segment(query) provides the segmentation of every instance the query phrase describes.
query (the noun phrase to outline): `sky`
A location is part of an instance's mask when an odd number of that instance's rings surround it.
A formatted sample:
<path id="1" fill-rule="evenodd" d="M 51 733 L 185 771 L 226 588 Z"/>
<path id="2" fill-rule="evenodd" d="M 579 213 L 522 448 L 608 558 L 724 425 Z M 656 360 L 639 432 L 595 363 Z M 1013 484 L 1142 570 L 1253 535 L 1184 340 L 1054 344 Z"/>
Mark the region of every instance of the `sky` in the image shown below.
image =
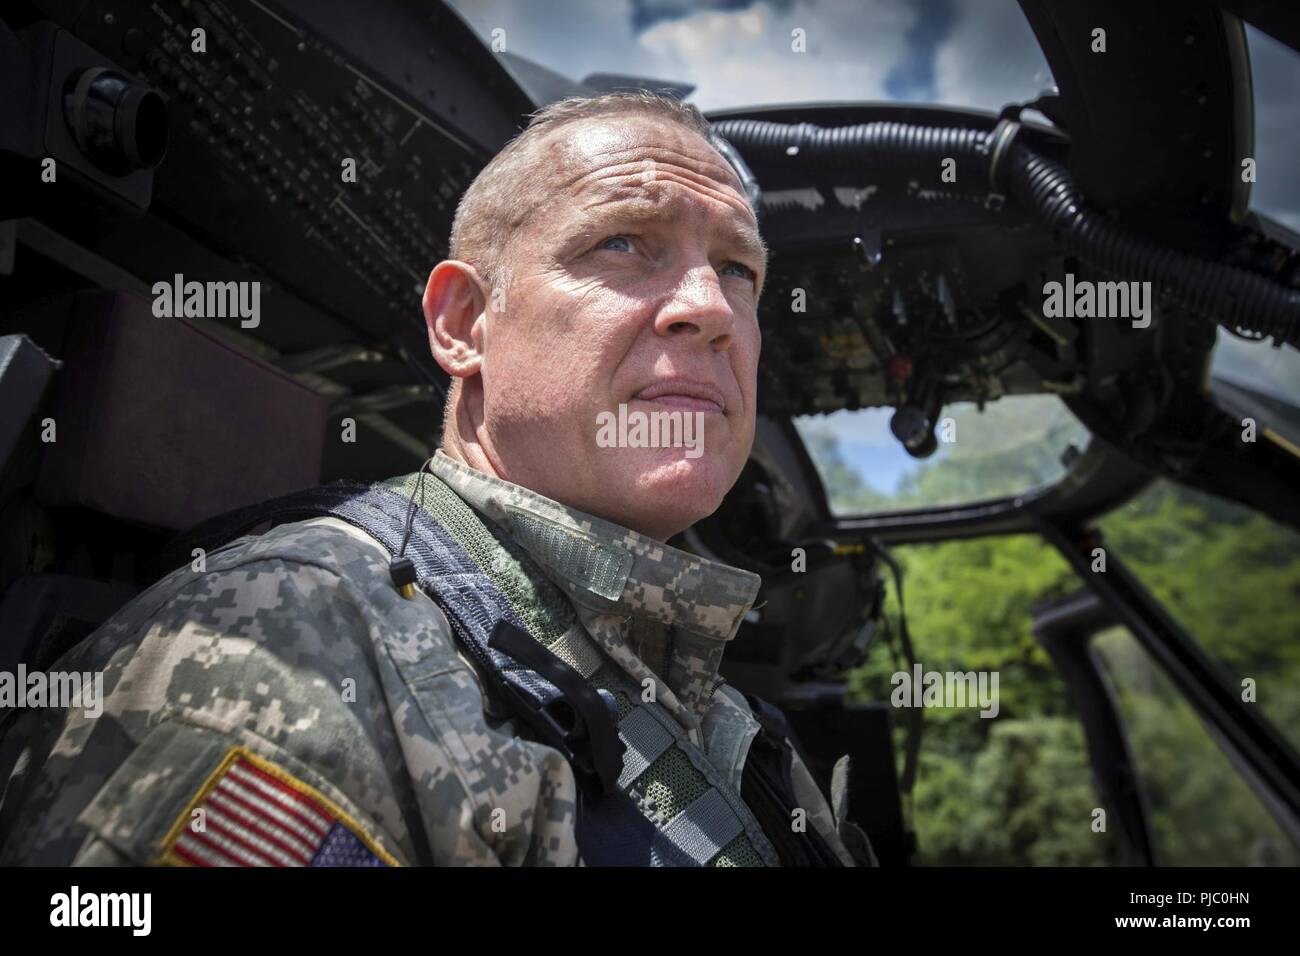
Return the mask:
<path id="1" fill-rule="evenodd" d="M 450 0 L 452 6 L 485 39 L 502 28 L 507 49 L 576 81 L 596 72 L 630 74 L 696 85 L 689 100 L 705 110 L 805 101 L 911 101 L 997 110 L 1007 103 L 1032 99 L 1052 84 L 1051 73 L 1015 0 Z M 1300 176 L 1295 173 L 1300 150 L 1300 54 L 1247 26 L 1255 95 L 1257 181 L 1252 190 L 1252 206 L 1300 232 Z M 823 418 L 841 440 L 842 454 L 874 487 L 887 492 L 914 463 L 888 431 L 889 410 L 867 410 Z M 803 30 L 806 53 L 791 50 L 793 30 Z"/>
<path id="2" fill-rule="evenodd" d="M 634 74 L 695 84 L 691 101 L 705 110 L 805 100 L 908 100 L 998 108 L 1010 99 L 1033 98 L 1051 82 L 1050 73 L 1014 0 L 543 0 L 451 0 L 451 5 L 484 38 L 497 28 L 505 30 L 506 48 L 577 81 L 594 72 Z M 803 30 L 806 53 L 792 51 L 792 30 Z"/>
<path id="3" fill-rule="evenodd" d="M 1051 73 L 1015 0 L 450 0 L 450 4 L 484 39 L 503 29 L 507 49 L 577 81 L 594 72 L 633 74 L 695 84 L 690 100 L 705 110 L 801 101 L 914 101 L 991 109 L 1035 97 L 1052 83 Z M 1252 204 L 1300 232 L 1300 176 L 1295 175 L 1295 158 L 1300 155 L 1300 55 L 1248 26 L 1247 31 L 1255 83 L 1257 172 Z M 803 30 L 806 53 L 792 52 L 792 30 Z"/>
<path id="4" fill-rule="evenodd" d="M 888 428 L 894 410 L 890 408 L 869 408 L 855 411 L 842 410 L 823 416 L 811 416 L 797 421 L 801 428 L 830 431 L 838 439 L 838 451 L 845 464 L 858 473 L 868 487 L 880 493 L 894 494 L 905 476 L 916 470 L 919 461 L 909 454 Z M 936 459 L 944 456 L 945 448 L 941 447 L 936 451 Z"/>
<path id="5" fill-rule="evenodd" d="M 1300 55 L 1267 35 L 1248 27 L 1247 34 L 1255 96 L 1255 142 L 1257 165 L 1257 181 L 1252 190 L 1252 207 L 1271 215 L 1300 233 L 1300 179 L 1295 168 L 1300 154 Z"/>

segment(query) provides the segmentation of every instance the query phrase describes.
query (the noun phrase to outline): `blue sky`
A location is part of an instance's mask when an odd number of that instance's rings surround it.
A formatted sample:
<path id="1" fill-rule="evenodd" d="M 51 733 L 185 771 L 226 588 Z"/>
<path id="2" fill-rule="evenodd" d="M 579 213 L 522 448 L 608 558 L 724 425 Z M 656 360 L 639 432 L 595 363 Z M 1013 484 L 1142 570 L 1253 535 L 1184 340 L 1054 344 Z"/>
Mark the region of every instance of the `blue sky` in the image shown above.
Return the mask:
<path id="1" fill-rule="evenodd" d="M 451 0 L 451 5 L 484 38 L 503 28 L 508 51 L 530 58 L 576 81 L 593 72 L 628 73 L 695 84 L 691 100 L 704 110 L 797 101 L 870 100 L 936 102 L 997 110 L 1008 102 L 1033 98 L 1053 80 L 1016 0 Z M 1255 84 L 1258 181 L 1254 188 L 1254 204 L 1300 232 L 1300 178 L 1294 171 L 1300 151 L 1300 55 L 1248 27 Z M 791 51 L 791 31 L 804 31 L 806 53 Z"/>
<path id="2" fill-rule="evenodd" d="M 824 428 L 832 432 L 838 440 L 840 454 L 846 463 L 861 476 L 865 484 L 879 492 L 889 494 L 895 493 L 902 478 L 918 469 L 919 462 L 907 452 L 890 431 L 889 422 L 893 414 L 893 408 L 873 408 L 854 411 L 843 411 L 824 416 L 815 416 L 802 420 L 800 424 L 816 429 Z M 946 449 L 941 446 L 929 461 L 936 461 L 945 457 Z"/>
<path id="3" fill-rule="evenodd" d="M 629 73 L 696 84 L 692 101 L 704 109 L 805 100 L 940 100 L 957 105 L 999 107 L 1010 99 L 1034 97 L 1051 81 L 1050 74 L 1015 0 L 544 0 L 452 0 L 451 5 L 485 38 L 496 28 L 505 30 L 506 48 L 576 80 L 594 72 Z M 804 30 L 806 53 L 790 49 L 794 29 Z"/>
<path id="4" fill-rule="evenodd" d="M 1255 95 L 1255 133 L 1257 168 L 1257 181 L 1252 191 L 1252 207 L 1269 213 L 1300 233 L 1300 178 L 1297 174 L 1297 160 L 1300 155 L 1300 55 L 1268 36 L 1248 27 L 1247 32 Z"/>

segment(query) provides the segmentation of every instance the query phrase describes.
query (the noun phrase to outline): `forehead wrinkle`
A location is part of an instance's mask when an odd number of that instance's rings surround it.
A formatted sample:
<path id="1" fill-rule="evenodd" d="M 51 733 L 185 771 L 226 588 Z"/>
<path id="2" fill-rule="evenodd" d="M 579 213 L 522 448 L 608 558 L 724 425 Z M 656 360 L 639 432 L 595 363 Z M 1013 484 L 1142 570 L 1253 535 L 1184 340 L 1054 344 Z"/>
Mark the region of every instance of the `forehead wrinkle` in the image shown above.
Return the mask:
<path id="1" fill-rule="evenodd" d="M 539 215 L 581 196 L 586 180 L 616 175 L 625 168 L 624 176 L 643 185 L 647 159 L 654 161 L 656 178 L 674 179 L 701 189 L 711 196 L 741 211 L 752 227 L 757 231 L 756 211 L 749 205 L 738 175 L 706 137 L 694 131 L 677 131 L 678 137 L 691 137 L 705 147 L 703 159 L 698 152 L 642 141 L 629 143 L 626 136 L 595 137 L 595 141 L 572 133 L 572 124 L 559 125 L 532 144 L 535 151 L 552 145 L 550 168 L 543 173 L 546 181 L 538 184 L 537 202 L 521 218 L 519 226 L 536 224 Z M 606 125 L 599 116 L 577 123 L 589 129 Z M 675 175 L 660 168 L 675 160 L 682 173 Z M 601 162 L 601 157 L 617 157 L 621 155 L 629 157 L 620 163 Z M 759 243 L 766 263 L 766 246 L 759 235 Z M 723 183 L 734 192 L 734 196 L 718 188 Z"/>
<path id="2" fill-rule="evenodd" d="M 678 175 L 675 171 L 656 165 L 653 179 L 646 183 L 644 168 L 638 167 L 634 171 L 620 172 L 618 168 L 595 170 L 583 178 L 587 179 L 574 194 L 584 209 L 593 208 L 613 202 L 639 198 L 654 205 L 663 202 L 681 202 L 684 197 L 667 187 L 669 183 L 688 188 L 688 193 L 702 192 L 706 197 L 725 204 L 756 232 L 757 222 L 747 201 L 731 193 L 718 189 L 712 180 L 700 180 Z M 593 198 L 583 201 L 584 194 L 594 194 Z"/>
<path id="3" fill-rule="evenodd" d="M 690 134 L 698 139 L 704 145 L 707 158 L 703 158 L 696 152 L 677 148 L 671 145 L 621 142 L 615 142 L 586 149 L 574 142 L 565 142 L 560 149 L 572 160 L 578 160 L 581 166 L 582 160 L 595 161 L 605 157 L 616 157 L 622 154 L 633 154 L 625 162 L 645 161 L 641 154 L 654 154 L 647 157 L 659 162 L 680 161 L 681 165 L 706 174 L 710 170 L 721 172 L 721 176 L 715 175 L 711 177 L 722 181 L 729 179 L 739 184 L 739 180 L 731 166 L 707 140 L 697 134 Z"/>
<path id="4" fill-rule="evenodd" d="M 734 187 L 740 186 L 739 180 L 732 168 L 711 145 L 704 141 L 711 158 L 703 159 L 697 154 L 665 145 L 655 145 L 647 147 L 642 145 L 631 145 L 611 148 L 604 151 L 612 156 L 622 153 L 644 153 L 651 154 L 639 160 L 643 165 L 647 158 L 659 165 L 678 165 L 693 175 L 710 179 L 716 182 L 723 182 Z M 625 162 L 632 163 L 639 161 L 630 158 Z M 719 157 L 715 161 L 712 156 Z"/>
<path id="5" fill-rule="evenodd" d="M 602 164 L 578 173 L 567 181 L 566 187 L 577 186 L 581 191 L 586 181 L 621 175 L 635 177 L 644 182 L 648 162 L 652 163 L 654 179 L 673 178 L 701 187 L 721 198 L 728 195 L 720 186 L 728 187 L 739 196 L 743 196 L 739 181 L 729 166 L 693 161 L 692 157 L 679 153 L 674 157 L 667 159 L 643 155 L 635 159 L 630 158 L 622 162 Z M 647 152 L 638 148 L 614 150 L 610 152 Z M 716 170 L 725 170 L 726 176 L 715 175 Z M 659 147 L 656 152 L 674 152 Z M 687 161 L 680 163 L 676 157 Z"/>
<path id="6" fill-rule="evenodd" d="M 670 182 L 697 190 L 710 198 L 725 203 L 732 211 L 732 226 L 714 225 L 711 231 L 724 236 L 766 268 L 769 253 L 736 172 L 704 137 L 692 133 L 707 149 L 706 156 L 660 144 L 628 143 L 626 139 L 602 142 L 584 150 L 573 138 L 557 143 L 550 195 L 529 215 L 532 220 L 538 212 L 563 204 L 572 210 L 577 199 L 580 209 L 588 211 L 633 200 L 657 202 L 660 196 L 677 190 L 666 190 L 663 185 Z M 572 234 L 591 239 L 607 217 L 588 214 L 581 215 Z M 634 202 L 629 209 L 621 210 L 633 222 L 664 218 L 661 212 L 637 210 Z M 653 160 L 654 180 L 646 183 L 646 160 Z M 583 202 L 584 193 L 595 194 Z M 621 162 L 608 162 L 626 156 Z"/>

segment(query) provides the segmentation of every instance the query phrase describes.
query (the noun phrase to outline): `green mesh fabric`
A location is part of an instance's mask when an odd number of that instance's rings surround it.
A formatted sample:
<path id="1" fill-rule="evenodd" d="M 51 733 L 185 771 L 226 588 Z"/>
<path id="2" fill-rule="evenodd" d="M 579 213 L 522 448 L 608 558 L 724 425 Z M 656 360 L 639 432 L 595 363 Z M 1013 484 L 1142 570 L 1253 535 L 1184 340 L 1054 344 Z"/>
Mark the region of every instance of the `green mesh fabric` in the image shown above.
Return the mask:
<path id="1" fill-rule="evenodd" d="M 664 821 L 669 821 L 698 797 L 708 790 L 709 786 L 703 775 L 691 762 L 688 756 L 677 746 L 671 746 L 648 767 L 634 785 L 634 789 L 640 792 L 646 799 L 654 802 L 656 811 Z"/>
<path id="2" fill-rule="evenodd" d="M 590 683 L 598 689 L 609 691 L 614 698 L 618 708 L 617 719 L 621 722 L 633 709 L 634 705 L 628 692 L 621 688 L 616 678 L 610 672 L 609 664 L 603 664 L 589 679 Z"/>
<path id="3" fill-rule="evenodd" d="M 710 788 L 703 774 L 693 765 L 689 757 L 678 746 L 672 746 L 648 767 L 632 786 L 632 791 L 655 803 L 655 810 L 663 821 L 669 821 Z M 719 851 L 710 862 L 709 866 L 762 866 L 763 862 L 743 830 L 728 846 Z"/>
<path id="4" fill-rule="evenodd" d="M 629 789 L 633 794 L 656 800 L 656 808 L 665 821 L 709 787 L 703 775 L 677 747 L 672 747 L 637 778 Z M 764 863 L 747 834 L 742 832 L 717 854 L 709 865 L 717 867 L 762 867 Z M 618 706 L 618 720 L 624 719 L 634 708 L 632 697 L 625 687 L 625 682 L 605 664 L 589 679 L 593 685 L 612 694 Z M 655 776 L 669 767 L 664 758 L 675 753 L 681 760 L 672 759 L 670 780 Z M 665 796 L 675 785 L 678 789 L 669 796 Z"/>
<path id="5" fill-rule="evenodd" d="M 742 832 L 715 856 L 710 865 L 716 867 L 762 867 L 764 863 L 753 846 L 747 834 Z"/>
<path id="6" fill-rule="evenodd" d="M 422 499 L 424 508 L 496 583 L 531 635 L 548 648 L 562 636 L 575 616 L 572 608 L 560 592 L 539 570 L 531 575 L 524 570 L 532 561 L 508 536 L 497 531 L 439 479 L 426 473 Z M 387 487 L 409 498 L 417 486 L 418 472 L 383 482 Z"/>

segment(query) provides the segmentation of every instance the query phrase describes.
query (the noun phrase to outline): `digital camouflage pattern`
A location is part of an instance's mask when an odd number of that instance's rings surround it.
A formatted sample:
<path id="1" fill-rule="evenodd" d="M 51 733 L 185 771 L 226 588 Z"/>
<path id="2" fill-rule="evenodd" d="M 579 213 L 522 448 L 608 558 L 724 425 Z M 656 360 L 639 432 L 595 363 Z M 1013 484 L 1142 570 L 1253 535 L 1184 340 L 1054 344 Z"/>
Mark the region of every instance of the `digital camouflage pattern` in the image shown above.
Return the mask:
<path id="1" fill-rule="evenodd" d="M 233 746 L 242 746 L 333 802 L 379 855 L 403 865 L 571 865 L 581 863 L 574 835 L 576 788 L 573 772 L 558 751 L 520 736 L 514 722 L 494 712 L 470 663 L 459 653 L 445 615 L 426 594 L 402 598 L 389 578 L 389 553 L 377 540 L 336 518 L 319 518 L 280 526 L 208 553 L 203 571 L 186 564 L 157 582 L 53 666 L 53 670 L 104 671 L 103 713 L 92 719 L 79 710 L 31 709 L 6 714 L 0 732 L 0 864 L 142 864 L 162 861 L 167 836 Z M 565 592 L 596 647 L 657 699 L 736 787 L 757 725 L 745 701 L 717 675 L 723 651 L 755 598 L 760 580 L 748 572 L 704 560 L 459 464 L 439 452 L 431 469 L 470 506 L 499 525 Z M 833 814 L 802 762 L 795 761 L 795 787 L 813 825 L 848 864 Z"/>

